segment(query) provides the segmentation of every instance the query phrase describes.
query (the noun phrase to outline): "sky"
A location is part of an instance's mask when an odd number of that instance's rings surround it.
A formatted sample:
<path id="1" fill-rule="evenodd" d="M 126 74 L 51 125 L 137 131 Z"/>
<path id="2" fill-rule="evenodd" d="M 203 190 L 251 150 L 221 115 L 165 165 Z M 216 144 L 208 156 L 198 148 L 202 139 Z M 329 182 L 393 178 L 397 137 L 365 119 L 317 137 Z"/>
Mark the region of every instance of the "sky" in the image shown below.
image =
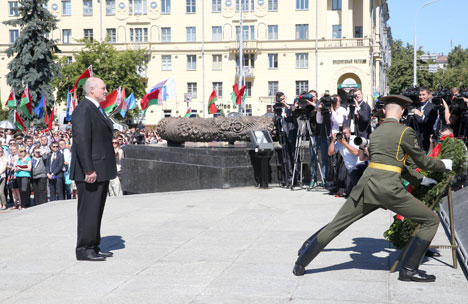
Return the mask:
<path id="1" fill-rule="evenodd" d="M 461 45 L 463 49 L 468 48 L 468 20 L 467 16 L 468 8 L 468 0 L 439 0 L 439 1 L 424 7 L 417 16 L 416 27 L 417 46 L 422 48 L 425 52 L 449 54 L 451 48 L 451 40 L 453 47 Z M 428 0 L 387 0 L 390 18 L 386 23 L 391 26 L 392 35 L 394 40 L 398 39 L 411 44 L 414 44 L 414 33 L 415 15 L 421 6 L 432 1 Z"/>

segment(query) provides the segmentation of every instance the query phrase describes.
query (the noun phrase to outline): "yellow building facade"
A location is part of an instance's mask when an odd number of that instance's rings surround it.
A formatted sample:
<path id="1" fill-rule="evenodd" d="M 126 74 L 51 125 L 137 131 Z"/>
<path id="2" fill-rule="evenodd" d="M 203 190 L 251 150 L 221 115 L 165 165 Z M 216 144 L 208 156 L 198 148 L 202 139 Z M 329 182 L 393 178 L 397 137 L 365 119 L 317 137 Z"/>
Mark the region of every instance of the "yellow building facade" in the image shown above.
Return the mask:
<path id="1" fill-rule="evenodd" d="M 214 88 L 218 94 L 217 106 L 226 114 L 240 110 L 231 103 L 232 85 L 242 79 L 246 86 L 245 112 L 249 115 L 262 115 L 271 110 L 276 91 L 284 91 L 290 103 L 301 92 L 316 89 L 320 94 L 327 90 L 332 94 L 343 88 L 359 87 L 363 91 L 366 101 L 371 102 L 372 94 L 387 94 L 386 71 L 390 64 L 391 31 L 386 23 L 389 17 L 386 0 L 124 0 L 48 0 L 47 9 L 59 19 L 58 29 L 49 34 L 49 39 L 56 39 L 63 55 L 73 61 L 73 53 L 82 49 L 83 45 L 75 40 L 86 38 L 102 41 L 108 39 L 118 50 L 137 49 L 146 49 L 148 66 L 142 76 L 147 82 L 148 88 L 165 79 L 172 78 L 176 89 L 161 106 L 152 106 L 147 112 L 145 124 L 154 124 L 165 116 L 184 116 L 189 106 L 195 115 L 210 117 L 207 110 L 209 97 Z M 1 24 L 0 29 L 0 84 L 2 101 L 6 99 L 10 89 L 6 84 L 7 65 L 10 60 L 5 53 L 7 47 L 19 34 L 19 30 Z M 0 20 L 8 20 L 15 17 L 14 7 L 18 5 L 17 1 L 2 0 L 0 4 Z M 242 65 L 238 58 L 242 48 Z"/>

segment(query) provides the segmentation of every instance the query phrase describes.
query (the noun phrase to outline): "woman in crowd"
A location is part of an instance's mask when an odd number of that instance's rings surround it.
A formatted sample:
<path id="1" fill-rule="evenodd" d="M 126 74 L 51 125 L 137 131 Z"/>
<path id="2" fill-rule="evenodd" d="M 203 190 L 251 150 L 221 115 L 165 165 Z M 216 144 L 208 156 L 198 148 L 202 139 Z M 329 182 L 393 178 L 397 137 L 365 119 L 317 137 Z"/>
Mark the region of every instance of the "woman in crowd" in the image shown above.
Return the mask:
<path id="1" fill-rule="evenodd" d="M 30 207 L 30 182 L 31 176 L 32 162 L 31 157 L 27 154 L 25 146 L 21 146 L 18 151 L 18 156 L 17 160 L 15 164 L 16 178 L 16 182 L 18 186 L 19 190 L 21 206 L 20 204 L 19 208 L 20 209 L 27 207 Z"/>
<path id="2" fill-rule="evenodd" d="M 16 209 L 20 206 L 19 201 L 20 203 L 20 196 L 15 174 L 15 165 L 18 158 L 18 146 L 14 143 L 13 142 L 10 146 L 9 151 L 9 156 L 7 164 L 8 173 L 7 176 L 7 184 L 9 188 L 12 191 L 11 196 L 12 202 L 13 200 L 13 205 L 12 209 Z"/>
<path id="3" fill-rule="evenodd" d="M 41 149 L 37 146 L 33 148 L 32 163 L 32 173 L 31 182 L 34 194 L 34 204 L 39 205 L 47 202 L 47 178 L 44 159 L 41 155 Z"/>
<path id="4" fill-rule="evenodd" d="M 122 196 L 123 194 L 122 190 L 121 189 L 120 177 L 121 173 L 121 160 L 123 157 L 124 153 L 120 146 L 119 142 L 117 137 L 114 137 L 112 141 L 113 144 L 116 161 L 117 171 L 117 175 L 115 179 L 110 180 L 109 187 L 109 196 Z"/>
<path id="5" fill-rule="evenodd" d="M 4 155 L 4 151 L 3 147 L 0 146 L 0 197 L 1 209 L 3 210 L 7 209 L 7 204 L 5 194 L 6 175 L 7 161 L 6 157 Z"/>

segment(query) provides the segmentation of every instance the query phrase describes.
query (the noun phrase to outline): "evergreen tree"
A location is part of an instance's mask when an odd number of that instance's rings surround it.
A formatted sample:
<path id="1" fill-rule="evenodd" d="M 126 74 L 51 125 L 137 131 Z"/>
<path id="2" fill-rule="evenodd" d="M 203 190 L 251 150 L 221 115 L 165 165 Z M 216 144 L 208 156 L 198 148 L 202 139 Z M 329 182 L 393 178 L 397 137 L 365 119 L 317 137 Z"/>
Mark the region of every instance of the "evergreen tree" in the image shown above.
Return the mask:
<path id="1" fill-rule="evenodd" d="M 47 0 L 19 0 L 18 13 L 19 11 L 19 17 L 13 20 L 3 22 L 3 24 L 19 28 L 20 34 L 18 39 L 6 50 L 8 57 L 14 57 L 8 64 L 9 71 L 7 75 L 7 84 L 14 88 L 18 102 L 27 84 L 32 98 L 33 108 L 40 100 L 43 93 L 50 107 L 54 102 L 54 98 L 52 82 L 60 73 L 59 66 L 54 60 L 54 53 L 60 52 L 54 40 L 47 39 L 48 34 L 58 27 L 56 25 L 58 20 L 45 8 Z M 36 119 L 38 125 L 41 121 Z M 29 125 L 30 121 L 25 123 Z M 25 120 L 24 116 L 21 117 Z"/>

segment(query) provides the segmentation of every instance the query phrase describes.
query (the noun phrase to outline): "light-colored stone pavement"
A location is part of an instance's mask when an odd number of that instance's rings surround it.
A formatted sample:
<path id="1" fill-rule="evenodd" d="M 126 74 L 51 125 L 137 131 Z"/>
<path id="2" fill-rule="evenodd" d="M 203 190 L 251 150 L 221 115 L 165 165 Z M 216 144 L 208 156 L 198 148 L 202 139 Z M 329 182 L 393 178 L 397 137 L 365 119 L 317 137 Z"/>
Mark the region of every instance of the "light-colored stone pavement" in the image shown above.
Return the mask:
<path id="1" fill-rule="evenodd" d="M 442 258 L 425 260 L 422 269 L 438 276 L 435 283 L 405 283 L 397 280 L 397 273 L 390 274 L 388 270 L 399 253 L 381 236 L 392 221 L 392 212 L 379 210 L 351 226 L 339 236 L 309 265 L 307 274 L 302 277 L 293 277 L 292 270 L 298 248 L 307 237 L 331 220 L 344 201 L 319 192 L 293 191 L 277 188 L 266 190 L 251 187 L 222 190 L 211 190 L 129 196 L 108 199 L 103 221 L 103 249 L 111 249 L 115 254 L 105 262 L 81 262 L 75 260 L 74 251 L 76 232 L 76 201 L 59 201 L 21 211 L 0 212 L 0 303 L 207 303 L 443 303 L 468 303 L 467 279 L 461 269 L 452 269 L 450 251 L 442 250 Z M 434 243 L 448 244 L 444 229 L 440 227 Z"/>

